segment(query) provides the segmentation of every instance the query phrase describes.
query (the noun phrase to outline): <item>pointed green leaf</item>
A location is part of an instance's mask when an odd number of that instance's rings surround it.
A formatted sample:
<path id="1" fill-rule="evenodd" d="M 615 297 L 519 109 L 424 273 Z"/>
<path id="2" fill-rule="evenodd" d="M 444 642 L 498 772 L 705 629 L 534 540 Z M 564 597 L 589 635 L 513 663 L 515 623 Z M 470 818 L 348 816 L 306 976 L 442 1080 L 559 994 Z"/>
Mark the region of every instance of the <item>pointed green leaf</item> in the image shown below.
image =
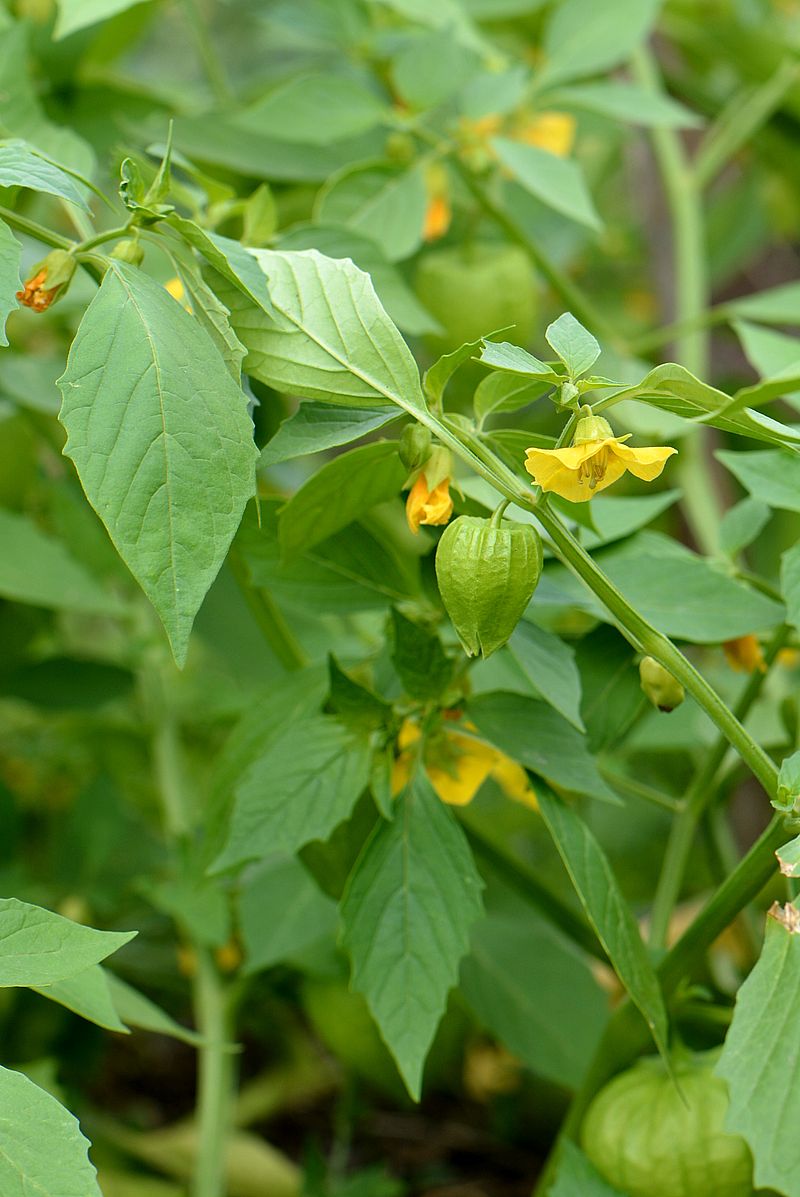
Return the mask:
<path id="1" fill-rule="evenodd" d="M 358 165 L 346 169 L 333 177 L 320 194 L 315 216 L 319 222 L 345 225 L 369 237 L 376 242 L 389 262 L 403 261 L 418 249 L 422 241 L 427 199 L 423 169 L 418 164 L 409 169 L 382 164 Z"/>
<path id="2" fill-rule="evenodd" d="M 53 34 L 55 40 L 63 38 L 81 29 L 106 20 L 142 2 L 142 0 L 58 0 L 59 14 Z"/>
<path id="3" fill-rule="evenodd" d="M 19 186 L 49 194 L 68 201 L 88 212 L 88 208 L 70 172 L 52 162 L 43 154 L 25 141 L 16 139 L 0 142 L 0 186 L 8 187 Z"/>
<path id="4" fill-rule="evenodd" d="M 320 73 L 296 75 L 270 92 L 239 117 L 239 124 L 244 128 L 253 127 L 257 132 L 282 141 L 322 146 L 367 132 L 386 119 L 389 114 L 388 104 L 356 80 L 341 73 Z"/>
<path id="5" fill-rule="evenodd" d="M 98 963 L 76 974 L 46 986 L 31 986 L 35 991 L 56 1002 L 84 1018 L 106 1029 L 128 1035 L 128 1029 L 119 1017 L 109 989 L 108 975 Z"/>
<path id="6" fill-rule="evenodd" d="M 369 780 L 369 746 L 367 738 L 328 716 L 317 716 L 294 724 L 271 741 L 266 751 L 251 764 L 238 784 L 227 844 L 214 866 L 217 871 L 275 853 L 293 853 L 312 840 L 326 840 L 338 825 L 347 818 Z"/>
<path id="7" fill-rule="evenodd" d="M 586 913 L 600 940 L 620 980 L 647 1023 L 657 1047 L 666 1059 L 668 1052 L 668 1022 L 661 989 L 634 915 L 621 893 L 607 857 L 593 834 L 573 809 L 548 791 L 537 791 L 539 808 Z"/>
<path id="8" fill-rule="evenodd" d="M 198 1034 L 179 1024 L 157 1005 L 138 990 L 111 972 L 104 970 L 106 980 L 117 1014 L 125 1024 L 177 1039 L 195 1047 L 200 1046 L 204 1041 Z"/>
<path id="9" fill-rule="evenodd" d="M 424 407 L 417 366 L 407 346 L 379 302 L 369 276 L 348 261 L 328 259 L 314 250 L 293 252 L 257 250 L 253 254 L 267 279 L 271 301 L 278 314 L 278 322 L 272 322 L 230 289 L 220 296 L 231 310 L 234 329 L 249 351 L 245 366 L 247 373 L 275 388 L 303 397 L 364 407 L 393 403 L 413 413 Z"/>
<path id="10" fill-rule="evenodd" d="M 366 436 L 399 417 L 400 413 L 389 409 L 349 408 L 337 405 L 307 401 L 301 403 L 294 414 L 284 421 L 262 451 L 262 464 L 267 466 L 342 445 Z"/>
<path id="11" fill-rule="evenodd" d="M 116 547 L 160 615 L 179 665 L 185 660 L 193 620 L 224 559 L 254 485 L 255 449 L 246 401 L 207 334 L 163 288 L 137 269 L 112 261 L 100 289 L 85 313 L 69 355 L 66 371 L 59 380 L 63 400 L 60 418 L 69 436 L 63 452 L 73 460 L 88 498 L 105 524 Z"/>
<path id="12" fill-rule="evenodd" d="M 738 316 L 748 320 L 770 323 L 792 325 L 800 325 L 800 281 L 781 285 L 727 302 L 725 306 L 727 310 Z"/>
<path id="13" fill-rule="evenodd" d="M 762 955 L 739 990 L 733 1018 L 716 1071 L 728 1084 L 730 1103 L 724 1129 L 742 1135 L 753 1153 L 755 1188 L 773 1188 L 784 1195 L 800 1192 L 800 1156 L 797 1149 L 797 1127 L 800 1116 L 800 1022 L 797 1017 L 797 995 L 800 988 L 800 913 L 794 903 L 782 907 L 776 902 L 769 912 Z"/>
<path id="14" fill-rule="evenodd" d="M 242 878 L 237 897 L 241 934 L 246 957 L 246 972 L 251 974 L 297 957 L 311 949 L 323 939 L 334 942 L 337 923 L 336 905 L 319 887 L 302 864 L 297 859 L 273 857 L 248 870 Z"/>
<path id="15" fill-rule="evenodd" d="M 500 162 L 523 187 L 538 200 L 562 215 L 597 231 L 603 226 L 587 187 L 582 168 L 571 159 L 563 158 L 537 147 L 502 137 L 492 138 L 491 144 Z"/>
<path id="16" fill-rule="evenodd" d="M 514 374 L 527 375 L 557 382 L 562 380 L 552 366 L 541 361 L 519 346 L 504 342 L 485 342 L 480 355 L 480 361 L 496 370 L 506 371 Z"/>
<path id="17" fill-rule="evenodd" d="M 593 0 L 563 0 L 552 12 L 544 40 L 544 59 L 537 81 L 540 85 L 597 74 L 625 61 L 636 47 L 646 38 L 660 8 L 660 0 L 605 0 L 599 5 Z"/>
<path id="18" fill-rule="evenodd" d="M 720 450 L 714 454 L 754 498 L 773 507 L 793 511 L 800 511 L 800 456 L 787 451 L 775 450 L 760 450 L 747 452 Z"/>
<path id="19" fill-rule="evenodd" d="M 408 474 L 398 455 L 396 442 L 384 441 L 371 443 L 348 451 L 328 462 L 304 484 L 281 510 L 279 517 L 279 536 L 282 553 L 288 558 L 323 541 L 380 503 L 397 497 Z"/>
<path id="20" fill-rule="evenodd" d="M 65 545 L 42 532 L 28 517 L 0 509 L 0 595 L 13 600 L 60 610 L 68 610 L 90 614 L 118 614 L 122 609 L 118 601 L 101 586 L 69 553 Z"/>
<path id="21" fill-rule="evenodd" d="M 658 128 L 684 128 L 695 127 L 702 124 L 702 119 L 684 105 L 669 97 L 633 84 L 612 82 L 599 82 L 561 88 L 548 96 L 548 104 L 556 108 L 563 105 L 588 111 L 636 125 Z"/>
<path id="22" fill-rule="evenodd" d="M 585 730 L 580 716 L 581 684 L 573 650 L 559 637 L 540 628 L 536 625 L 523 619 L 517 626 L 509 642 L 509 650 L 525 675 L 540 694 L 576 728 L 581 732 Z"/>
<path id="23" fill-rule="evenodd" d="M 0 1067 L 0 1189 L 5 1197 L 87 1197 L 101 1197 L 95 1170 L 88 1157 L 89 1143 L 82 1134 L 77 1120 L 53 1097 L 20 1073 Z"/>
<path id="24" fill-rule="evenodd" d="M 135 936 L 136 932 L 105 932 L 73 922 L 48 910 L 11 898 L 0 898 L 0 986 L 47 986 L 74 976 L 117 950 Z"/>
<path id="25" fill-rule="evenodd" d="M 600 346 L 594 336 L 580 324 L 571 313 L 566 312 L 547 327 L 544 338 L 564 363 L 572 378 L 577 378 L 588 370 L 601 354 Z"/>
<path id="26" fill-rule="evenodd" d="M 446 1004 L 448 992 L 456 984 L 459 962 L 469 949 L 469 929 L 482 912 L 481 883 L 464 833 L 421 773 L 398 801 L 395 820 L 380 823 L 365 847 L 350 878 L 341 904 L 342 942 L 352 960 L 352 988 L 363 994 L 412 1096 L 419 1097 L 424 1061 Z"/>
<path id="27" fill-rule="evenodd" d="M 764 529 L 772 514 L 771 508 L 759 499 L 748 497 L 741 500 L 725 512 L 720 524 L 719 535 L 721 549 L 730 556 L 734 557 L 756 539 Z"/>
<path id="28" fill-rule="evenodd" d="M 0 345 L 4 346 L 9 345 L 5 330 L 6 320 L 10 312 L 17 308 L 16 292 L 21 288 L 21 283 L 19 271 L 21 251 L 22 247 L 8 226 L 0 220 Z"/>
<path id="29" fill-rule="evenodd" d="M 474 393 L 474 408 L 477 419 L 483 422 L 491 415 L 519 410 L 543 396 L 552 385 L 555 376 L 540 380 L 532 378 L 528 379 L 498 370 L 480 381 Z M 525 448 L 534 445 L 536 441 L 532 434 L 525 433 Z"/>

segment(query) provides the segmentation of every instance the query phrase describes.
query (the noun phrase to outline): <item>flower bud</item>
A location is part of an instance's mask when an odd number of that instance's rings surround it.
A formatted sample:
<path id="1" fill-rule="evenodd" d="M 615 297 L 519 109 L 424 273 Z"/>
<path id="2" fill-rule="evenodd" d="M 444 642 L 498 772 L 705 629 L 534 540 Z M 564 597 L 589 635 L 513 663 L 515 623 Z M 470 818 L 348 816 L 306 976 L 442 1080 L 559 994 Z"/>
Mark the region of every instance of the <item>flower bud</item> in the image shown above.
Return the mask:
<path id="1" fill-rule="evenodd" d="M 429 429 L 415 421 L 404 428 L 399 441 L 398 450 L 400 458 L 404 466 L 410 473 L 422 467 L 431 455 L 432 438 Z"/>
<path id="2" fill-rule="evenodd" d="M 130 238 L 119 241 L 111 252 L 110 257 L 114 259 L 129 263 L 135 266 L 140 266 L 144 257 L 144 250 L 137 239 Z"/>
<path id="3" fill-rule="evenodd" d="M 533 526 L 500 520 L 460 515 L 446 530 L 438 544 L 435 565 L 442 601 L 467 654 L 488 656 L 508 641 L 536 589 L 542 569 L 542 545 Z"/>
<path id="4" fill-rule="evenodd" d="M 600 416 L 593 415 L 590 407 L 585 406 L 580 409 L 580 418 L 577 423 L 572 443 L 578 445 L 613 438 L 615 434 L 607 420 Z"/>
<path id="5" fill-rule="evenodd" d="M 640 661 L 639 670 L 642 690 L 653 705 L 663 712 L 670 712 L 684 701 L 685 693 L 682 684 L 657 661 L 650 656 L 646 656 Z"/>
<path id="6" fill-rule="evenodd" d="M 775 808 L 784 813 L 798 813 L 800 809 L 800 750 L 783 760 L 779 771 L 776 798 L 771 802 Z"/>
<path id="7" fill-rule="evenodd" d="M 22 289 L 15 294 L 19 302 L 37 312 L 42 312 L 56 302 L 66 290 L 76 269 L 75 258 L 70 252 L 62 249 L 55 249 L 43 260 L 34 266 Z"/>

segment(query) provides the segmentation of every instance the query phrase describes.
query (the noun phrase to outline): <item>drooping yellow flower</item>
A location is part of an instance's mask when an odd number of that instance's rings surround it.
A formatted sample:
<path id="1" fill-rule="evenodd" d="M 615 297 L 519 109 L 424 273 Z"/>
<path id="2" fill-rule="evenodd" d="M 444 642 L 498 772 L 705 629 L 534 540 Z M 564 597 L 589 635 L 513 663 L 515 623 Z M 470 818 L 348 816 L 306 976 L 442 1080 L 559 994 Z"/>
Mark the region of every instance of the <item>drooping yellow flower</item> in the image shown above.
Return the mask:
<path id="1" fill-rule="evenodd" d="M 541 149 L 560 157 L 565 157 L 570 154 L 575 140 L 576 122 L 572 115 L 556 111 L 546 111 L 532 117 L 525 117 L 519 123 L 513 133 L 514 138 L 527 144 Z"/>
<path id="2" fill-rule="evenodd" d="M 728 664 L 735 671 L 740 672 L 753 673 L 757 671 L 765 673 L 767 668 L 761 647 L 755 635 L 751 634 L 724 642 L 723 649 Z"/>
<path id="3" fill-rule="evenodd" d="M 609 424 L 604 418 L 592 415 L 590 408 L 582 408 L 584 414 L 578 422 L 572 446 L 558 449 L 528 448 L 524 467 L 543 491 L 555 493 L 572 502 L 586 501 L 615 482 L 627 471 L 644 481 L 652 481 L 660 475 L 668 458 L 678 451 L 671 447 L 654 447 L 632 448 L 624 443 L 630 436 L 615 437 Z"/>
<path id="4" fill-rule="evenodd" d="M 448 197 L 444 195 L 438 195 L 432 197 L 428 202 L 426 210 L 423 228 L 423 240 L 429 242 L 437 240 L 444 236 L 450 227 L 451 217 L 451 209 Z"/>
<path id="5" fill-rule="evenodd" d="M 453 511 L 453 502 L 449 492 L 450 477 L 445 478 L 429 491 L 424 469 L 410 490 L 406 504 L 407 521 L 412 532 L 417 534 L 421 524 L 432 525 L 442 525 L 447 523 Z"/>
<path id="6" fill-rule="evenodd" d="M 490 776 L 496 780 L 508 797 L 536 809 L 536 798 L 525 771 L 519 764 L 489 744 L 454 728 L 450 729 L 445 726 L 438 735 L 433 736 L 426 745 L 425 769 L 432 786 L 441 800 L 450 805 L 467 805 Z M 406 718 L 398 737 L 399 752 L 394 763 L 392 777 L 392 791 L 396 796 L 404 787 L 410 778 L 413 756 L 413 745 L 420 739 L 421 731 L 417 723 Z"/>

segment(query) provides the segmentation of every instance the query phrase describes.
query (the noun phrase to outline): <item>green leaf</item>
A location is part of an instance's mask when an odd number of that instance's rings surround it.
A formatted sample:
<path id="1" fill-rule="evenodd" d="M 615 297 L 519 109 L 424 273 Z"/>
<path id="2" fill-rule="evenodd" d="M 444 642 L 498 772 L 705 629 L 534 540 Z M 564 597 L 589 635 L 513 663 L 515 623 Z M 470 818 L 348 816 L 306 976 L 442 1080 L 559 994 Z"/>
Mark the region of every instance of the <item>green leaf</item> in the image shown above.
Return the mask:
<path id="1" fill-rule="evenodd" d="M 59 13 L 53 33 L 54 40 L 59 40 L 81 29 L 106 20 L 133 7 L 143 0 L 58 0 Z"/>
<path id="2" fill-rule="evenodd" d="M 478 58 L 454 38 L 449 30 L 414 36 L 404 43 L 393 59 L 392 68 L 394 88 L 407 105 L 420 109 L 434 108 L 451 98 L 473 75 L 478 64 Z"/>
<path id="3" fill-rule="evenodd" d="M 471 700 L 468 707 L 470 717 L 482 735 L 499 749 L 550 783 L 571 792 L 591 796 L 615 804 L 619 801 L 603 780 L 581 734 L 547 703 L 512 693 L 495 692 L 482 695 Z M 534 781 L 534 790 L 539 791 Z"/>
<path id="4" fill-rule="evenodd" d="M 541 696 L 581 732 L 585 730 L 580 714 L 581 684 L 573 650 L 559 637 L 540 628 L 536 624 L 523 620 L 517 626 L 509 642 L 509 651 L 526 676 Z"/>
<path id="5" fill-rule="evenodd" d="M 507 371 L 514 374 L 533 376 L 555 382 L 560 382 L 561 378 L 552 367 L 536 358 L 521 347 L 506 342 L 485 342 L 480 357 L 480 361 L 496 370 Z"/>
<path id="6" fill-rule="evenodd" d="M 247 516 L 235 544 L 243 554 L 254 585 L 267 589 L 289 612 L 297 608 L 319 612 L 348 614 L 354 611 L 379 609 L 413 596 L 418 589 L 418 560 L 401 554 L 381 530 L 354 523 L 301 556 L 288 561 L 282 559 L 278 540 L 275 504 L 262 504 L 262 528 Z"/>
<path id="7" fill-rule="evenodd" d="M 195 223 L 173 213 L 169 215 L 168 222 L 188 244 L 198 251 L 219 275 L 272 319 L 277 318 L 271 302 L 267 281 L 252 252 L 242 247 L 240 243 L 204 229 Z"/>
<path id="8" fill-rule="evenodd" d="M 398 455 L 396 442 L 382 441 L 358 447 L 340 455 L 322 466 L 296 493 L 280 511 L 278 528 L 281 551 L 288 558 L 311 548 L 366 513 L 373 507 L 397 496 L 401 489 L 407 473 Z"/>
<path id="9" fill-rule="evenodd" d="M 800 339 L 742 320 L 736 320 L 732 326 L 750 363 L 761 376 L 766 379 L 783 378 L 790 380 L 787 390 L 800 388 Z"/>
<path id="10" fill-rule="evenodd" d="M 196 262 L 189 253 L 182 250 L 178 255 L 173 248 L 172 255 L 177 264 L 177 268 L 193 313 L 206 332 L 225 362 L 231 376 L 238 386 L 241 380 L 242 364 L 246 351 L 231 328 L 229 311 L 220 301 L 204 280 Z"/>
<path id="11" fill-rule="evenodd" d="M 68 201 L 89 213 L 89 209 L 76 185 L 70 172 L 52 162 L 41 152 L 23 140 L 16 139 L 0 142 L 0 186 L 8 187 L 21 186 L 32 190 L 49 194 Z"/>
<path id="12" fill-rule="evenodd" d="M 304 867 L 295 859 L 270 858 L 249 870 L 243 876 L 238 893 L 239 920 L 246 957 L 246 973 L 251 974 L 302 955 L 323 939 L 334 941 L 338 920 L 335 903 L 322 892 Z"/>
<path id="13" fill-rule="evenodd" d="M 470 926 L 482 915 L 481 882 L 463 832 L 420 771 L 398 802 L 394 821 L 381 822 L 366 845 L 349 880 L 341 905 L 341 942 L 352 959 L 352 988 L 363 994 L 413 1098 L 419 1098 L 424 1060 L 445 1007 L 449 990 L 456 984 L 459 962 L 468 950 Z"/>
<path id="14" fill-rule="evenodd" d="M 605 493 L 589 504 L 571 505 L 575 516 L 575 507 L 591 507 L 593 529 L 589 529 L 582 539 L 585 547 L 593 549 L 627 537 L 649 524 L 678 500 L 682 493 L 676 489 L 653 494 L 633 496 L 618 496 Z"/>
<path id="15" fill-rule="evenodd" d="M 788 624 L 796 629 L 800 629 L 800 540 L 782 554 L 780 574 L 782 595 L 786 604 L 786 620 Z"/>
<path id="16" fill-rule="evenodd" d="M 333 177 L 320 193 L 314 217 L 318 222 L 345 225 L 372 239 L 378 245 L 389 262 L 403 261 L 421 246 L 427 203 L 427 197 L 423 170 L 418 166 L 404 168 L 381 164 L 351 166 Z"/>
<path id="17" fill-rule="evenodd" d="M 129 1033 L 127 1028 L 120 1018 L 111 996 L 106 973 L 98 963 L 74 975 L 46 986 L 31 986 L 35 991 L 56 1002 L 84 1018 L 106 1029 L 125 1034 Z"/>
<path id="18" fill-rule="evenodd" d="M 523 187 L 538 200 L 558 213 L 592 229 L 598 230 L 603 226 L 587 187 L 582 169 L 575 161 L 558 156 L 540 148 L 502 137 L 494 137 L 491 144 L 500 162 Z"/>
<path id="19" fill-rule="evenodd" d="M 726 310 L 743 319 L 768 323 L 792 325 L 800 325 L 800 282 L 785 284 L 727 302 L 725 306 Z"/>
<path id="20" fill-rule="evenodd" d="M 421 303 L 397 267 L 388 260 L 380 246 L 371 238 L 344 226 L 309 223 L 295 226 L 280 236 L 275 248 L 281 250 L 298 250 L 315 249 L 332 259 L 350 258 L 358 268 L 370 275 L 378 297 L 387 313 L 402 331 L 413 336 L 442 333 L 441 325 Z"/>
<path id="21" fill-rule="evenodd" d="M 737 479 L 754 498 L 772 507 L 793 511 L 800 511 L 800 456 L 784 450 L 760 450 L 747 452 L 719 450 L 714 455 Z"/>
<path id="22" fill-rule="evenodd" d="M 134 937 L 137 932 L 104 932 L 73 922 L 47 910 L 12 898 L 0 898 L 0 986 L 47 986 L 74 976 L 117 950 Z"/>
<path id="23" fill-rule="evenodd" d="M 697 643 L 719 644 L 726 640 L 771 629 L 783 620 L 783 610 L 779 604 L 730 576 L 723 567 L 697 555 L 665 535 L 645 531 L 598 553 L 595 559 L 623 595 L 647 620 L 667 635 Z M 578 605 L 607 621 L 608 614 L 586 587 L 562 566 L 547 567 L 545 577 L 564 593 L 573 596 Z"/>
<path id="24" fill-rule="evenodd" d="M 548 104 L 556 108 L 562 105 L 596 113 L 603 116 L 633 124 L 657 128 L 691 128 L 702 124 L 702 120 L 687 107 L 666 95 L 657 93 L 630 83 L 599 82 L 562 88 L 548 95 Z"/>
<path id="25" fill-rule="evenodd" d="M 68 434 L 64 451 L 74 462 L 88 498 L 106 526 L 113 542 L 163 620 L 178 665 L 184 664 L 193 620 L 224 559 L 254 485 L 255 446 L 245 398 L 207 334 L 162 287 L 136 269 L 112 261 L 97 294 L 85 313 L 69 355 L 66 371 L 58 381 L 63 397 L 60 419 Z"/>
<path id="26" fill-rule="evenodd" d="M 125 1024 L 177 1039 L 195 1047 L 200 1046 L 204 1041 L 197 1033 L 180 1025 L 157 1005 L 138 990 L 107 970 L 105 975 L 115 1008 L 119 1016 Z"/>
<path id="27" fill-rule="evenodd" d="M 5 1197 L 64 1197 L 68 1194 L 84 1197 L 101 1197 L 95 1170 L 88 1157 L 89 1143 L 82 1134 L 77 1120 L 53 1097 L 20 1073 L 0 1067 L 0 1187 Z"/>
<path id="28" fill-rule="evenodd" d="M 668 1053 L 668 1021 L 660 986 L 633 913 L 620 892 L 617 881 L 606 855 L 591 831 L 572 808 L 547 791 L 537 792 L 539 808 L 586 913 L 600 940 L 621 982 L 646 1021 L 658 1049 L 666 1060 Z"/>
<path id="29" fill-rule="evenodd" d="M 349 816 L 369 778 L 369 750 L 366 738 L 356 734 L 331 716 L 317 716 L 298 722 L 276 737 L 247 770 L 236 788 L 236 797 L 227 844 L 213 866 L 217 872 L 250 860 L 276 853 L 293 853 L 311 840 L 326 840 L 336 827 Z"/>
<path id="30" fill-rule="evenodd" d="M 342 722 L 354 728 L 369 731 L 388 726 L 392 716 L 392 707 L 370 690 L 356 681 L 343 671 L 332 653 L 328 658 L 330 682 L 329 705 Z"/>
<path id="31" fill-rule="evenodd" d="M 577 1145 L 565 1138 L 559 1147 L 559 1160 L 555 1182 L 549 1191 L 548 1197 L 625 1197 L 619 1191 L 608 1184 L 599 1174 Z"/>
<path id="32" fill-rule="evenodd" d="M 800 876 L 800 834 L 775 851 L 782 875 L 793 878 Z"/>
<path id="33" fill-rule="evenodd" d="M 581 714 L 587 730 L 587 738 L 590 751 L 595 753 L 616 742 L 624 730 L 628 728 L 642 706 L 643 696 L 631 646 L 615 629 L 601 625 L 579 642 L 576 651 L 576 660 L 580 671 L 582 686 Z"/>
<path id="34" fill-rule="evenodd" d="M 454 661 L 446 655 L 440 639 L 430 627 L 407 618 L 396 608 L 392 608 L 391 616 L 390 639 L 393 664 L 407 693 L 414 698 L 429 699 L 439 697 L 453 678 Z"/>
<path id="35" fill-rule="evenodd" d="M 69 553 L 62 543 L 43 533 L 28 517 L 0 509 L 0 593 L 3 597 L 37 606 L 94 614 L 120 614 L 122 607 Z"/>
<path id="36" fill-rule="evenodd" d="M 253 253 L 268 280 L 270 298 L 279 315 L 278 323 L 270 322 L 254 307 L 240 303 L 234 292 L 221 296 L 231 310 L 234 329 L 249 351 L 245 367 L 249 374 L 279 390 L 303 397 L 365 407 L 391 402 L 413 412 L 421 410 L 423 403 L 417 366 L 405 342 L 382 308 L 368 276 L 351 263 L 326 258 L 315 251 L 283 252 L 259 250 Z"/>
<path id="37" fill-rule="evenodd" d="M 540 88 L 558 82 L 600 73 L 625 61 L 647 36 L 658 14 L 661 0 L 605 0 L 601 6 L 593 0 L 563 0 L 554 10 L 546 30 L 543 48 L 544 60 L 536 80 Z"/>
<path id="38" fill-rule="evenodd" d="M 565 1087 L 576 1088 L 594 1051 L 607 1018 L 607 999 L 595 981 L 587 963 L 567 940 L 527 902 L 492 876 L 486 897 L 487 917 L 474 927 L 470 955 L 462 962 L 460 992 L 481 1024 L 525 1065 L 541 1076 Z"/>
<path id="39" fill-rule="evenodd" d="M 489 416 L 506 412 L 516 411 L 542 397 L 550 387 L 552 381 L 531 381 L 499 370 L 481 380 L 474 393 L 474 410 L 478 421 L 485 421 Z M 526 447 L 533 445 L 535 441 L 526 434 Z"/>
<path id="40" fill-rule="evenodd" d="M 585 373 L 599 357 L 601 350 L 597 341 L 575 318 L 571 313 L 565 312 L 545 330 L 545 339 L 564 363 L 570 375 L 574 379 Z"/>
<path id="41" fill-rule="evenodd" d="M 450 379 L 462 364 L 474 357 L 475 351 L 482 346 L 485 338 L 481 337 L 477 340 L 465 343 L 452 352 L 440 356 L 426 371 L 423 376 L 423 388 L 427 397 L 435 408 L 440 406 L 446 387 Z"/>
<path id="42" fill-rule="evenodd" d="M 342 445 L 361 438 L 398 418 L 400 413 L 388 409 L 350 408 L 342 406 L 307 401 L 300 404 L 292 416 L 283 422 L 262 452 L 261 464 L 267 466 Z"/>
<path id="43" fill-rule="evenodd" d="M 323 146 L 369 131 L 385 121 L 390 114 L 388 106 L 379 96 L 348 76 L 331 72 L 297 75 L 258 101 L 237 118 L 239 125 L 281 141 Z"/>
<path id="44" fill-rule="evenodd" d="M 8 342 L 5 330 L 6 320 L 9 313 L 19 307 L 16 298 L 16 292 L 22 287 L 19 271 L 21 251 L 22 247 L 6 223 L 0 220 L 0 345 L 7 346 Z"/>
<path id="45" fill-rule="evenodd" d="M 671 362 L 651 370 L 640 383 L 615 395 L 615 402 L 623 398 L 638 398 L 661 410 L 669 411 L 681 417 L 700 421 L 729 432 L 781 446 L 800 446 L 800 431 L 783 424 L 749 408 L 738 410 L 722 410 L 730 407 L 731 398 L 723 392 L 702 382 L 683 367 Z"/>
<path id="46" fill-rule="evenodd" d="M 771 508 L 759 499 L 748 497 L 741 500 L 725 512 L 720 524 L 719 533 L 721 549 L 730 556 L 734 557 L 753 542 L 761 533 L 771 517 Z"/>
<path id="47" fill-rule="evenodd" d="M 796 1129 L 800 1113 L 800 1025 L 796 1017 L 796 1001 L 800 980 L 800 918 L 796 905 L 775 903 L 769 913 L 762 955 L 739 990 L 733 1018 L 716 1071 L 728 1084 L 730 1103 L 724 1129 L 742 1135 L 753 1153 L 755 1188 L 773 1188 L 784 1194 L 795 1194 L 800 1186 L 800 1159 L 798 1155 Z"/>

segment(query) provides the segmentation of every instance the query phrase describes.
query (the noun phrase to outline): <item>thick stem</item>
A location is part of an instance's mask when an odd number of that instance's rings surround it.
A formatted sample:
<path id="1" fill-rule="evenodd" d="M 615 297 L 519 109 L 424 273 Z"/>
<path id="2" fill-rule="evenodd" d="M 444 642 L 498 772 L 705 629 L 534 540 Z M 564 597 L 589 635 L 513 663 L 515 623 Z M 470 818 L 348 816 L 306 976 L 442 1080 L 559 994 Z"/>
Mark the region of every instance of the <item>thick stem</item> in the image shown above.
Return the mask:
<path id="1" fill-rule="evenodd" d="M 235 1067 L 234 1056 L 230 1047 L 233 1032 L 230 994 L 218 970 L 210 949 L 197 945 L 196 950 L 197 967 L 193 989 L 196 1025 L 204 1041 L 198 1052 L 198 1077 L 196 1107 L 198 1146 L 192 1190 L 193 1197 L 224 1197 L 226 1190 L 226 1148 L 233 1120 Z"/>
<path id="2" fill-rule="evenodd" d="M 0 206 L 0 219 L 16 230 L 34 238 L 51 247 L 70 250 L 76 247 L 75 242 L 10 209 Z"/>
<path id="3" fill-rule="evenodd" d="M 702 816 L 716 793 L 715 781 L 728 749 L 728 738 L 721 734 L 710 751 L 706 753 L 687 793 L 683 808 L 673 821 L 653 905 L 650 938 L 651 947 L 658 949 L 664 946 L 672 913 L 679 896 L 692 846 Z M 757 669 L 749 679 L 734 709 L 735 716 L 741 721 L 745 719 L 761 690 L 765 674 Z M 765 655 L 765 663 L 770 666 L 788 637 L 789 629 L 783 625 L 775 635 Z"/>
<path id="4" fill-rule="evenodd" d="M 705 315 L 709 301 L 701 193 L 677 132 L 671 128 L 653 129 L 651 138 L 670 212 L 673 242 L 673 271 L 675 283 L 675 320 L 683 330 L 675 341 L 675 359 L 698 378 L 708 377 L 709 343 Z M 705 554 L 717 553 L 720 504 L 711 482 L 711 474 L 707 460 L 706 432 L 700 428 L 684 440 L 678 466 L 683 492 L 683 503 L 695 540 Z M 634 69 L 642 86 L 654 92 L 662 91 L 655 62 L 647 50 L 640 50 L 634 58 Z"/>

